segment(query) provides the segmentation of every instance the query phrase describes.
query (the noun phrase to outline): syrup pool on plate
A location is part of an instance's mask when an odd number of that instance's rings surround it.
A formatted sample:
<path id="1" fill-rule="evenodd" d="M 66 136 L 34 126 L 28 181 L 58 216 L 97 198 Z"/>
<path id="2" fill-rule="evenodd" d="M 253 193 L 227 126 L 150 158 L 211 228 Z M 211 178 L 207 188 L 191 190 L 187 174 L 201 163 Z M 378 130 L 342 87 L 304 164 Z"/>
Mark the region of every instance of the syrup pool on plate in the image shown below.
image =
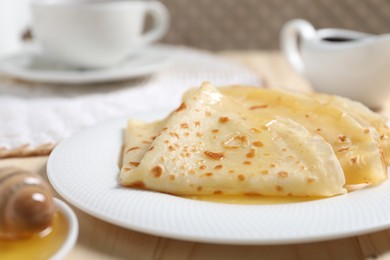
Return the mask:
<path id="1" fill-rule="evenodd" d="M 0 259 L 15 260 L 23 259 L 27 259 L 31 260 L 36 259 L 48 259 L 52 256 L 59 250 L 66 239 L 69 231 L 69 226 L 68 221 L 63 213 L 57 210 L 54 216 L 53 223 L 50 227 L 41 232 L 34 235 L 28 238 L 23 239 L 7 240 L 0 240 Z"/>
<path id="2" fill-rule="evenodd" d="M 190 196 L 182 196 L 186 198 L 204 201 L 220 203 L 234 204 L 253 205 L 260 205 L 281 204 L 292 203 L 312 201 L 322 199 L 321 197 L 272 197 L 257 195 L 192 195 Z"/>

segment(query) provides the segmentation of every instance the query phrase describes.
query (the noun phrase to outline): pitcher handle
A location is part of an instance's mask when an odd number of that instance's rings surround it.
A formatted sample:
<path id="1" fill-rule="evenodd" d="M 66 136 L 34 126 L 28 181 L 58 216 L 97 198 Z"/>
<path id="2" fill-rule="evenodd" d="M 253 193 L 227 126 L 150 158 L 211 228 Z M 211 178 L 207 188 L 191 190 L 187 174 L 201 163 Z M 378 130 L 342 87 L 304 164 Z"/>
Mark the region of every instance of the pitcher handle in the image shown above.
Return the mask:
<path id="1" fill-rule="evenodd" d="M 301 42 L 314 37 L 316 32 L 314 28 L 308 21 L 300 19 L 296 19 L 289 22 L 283 26 L 281 33 L 281 47 L 283 52 L 289 63 L 293 66 L 295 70 L 304 75 L 305 70 L 300 51 L 299 50 L 299 39 Z"/>

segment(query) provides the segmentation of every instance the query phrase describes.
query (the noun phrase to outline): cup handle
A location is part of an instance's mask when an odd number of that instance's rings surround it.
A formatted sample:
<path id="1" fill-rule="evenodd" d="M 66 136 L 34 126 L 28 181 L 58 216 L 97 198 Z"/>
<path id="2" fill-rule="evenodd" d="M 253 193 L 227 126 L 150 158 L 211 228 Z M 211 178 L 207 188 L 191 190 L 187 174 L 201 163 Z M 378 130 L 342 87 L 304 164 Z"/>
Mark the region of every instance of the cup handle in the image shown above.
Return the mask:
<path id="1" fill-rule="evenodd" d="M 304 41 L 310 39 L 314 37 L 316 32 L 314 28 L 310 23 L 305 20 L 300 19 L 296 19 L 289 22 L 283 26 L 281 33 L 281 47 L 283 52 L 289 63 L 293 66 L 295 70 L 304 75 L 305 70 L 298 44 L 299 44 L 299 41 Z"/>
<path id="2" fill-rule="evenodd" d="M 153 19 L 153 23 L 152 28 L 148 31 L 140 38 L 139 43 L 141 45 L 148 44 L 156 41 L 162 38 L 168 30 L 170 18 L 169 13 L 165 6 L 161 3 L 156 1 L 152 1 L 148 2 L 145 3 L 147 3 L 146 8 L 146 13 L 151 15 Z"/>

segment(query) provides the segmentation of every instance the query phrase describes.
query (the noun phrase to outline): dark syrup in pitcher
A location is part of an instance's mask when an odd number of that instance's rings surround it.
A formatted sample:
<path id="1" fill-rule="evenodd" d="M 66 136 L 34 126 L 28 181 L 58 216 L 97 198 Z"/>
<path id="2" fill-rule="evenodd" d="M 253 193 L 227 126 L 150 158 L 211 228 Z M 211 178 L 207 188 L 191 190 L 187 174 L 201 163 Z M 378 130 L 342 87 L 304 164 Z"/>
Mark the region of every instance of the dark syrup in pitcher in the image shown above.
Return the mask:
<path id="1" fill-rule="evenodd" d="M 336 37 L 326 37 L 322 38 L 323 41 L 332 42 L 347 42 L 354 41 L 355 39 L 340 37 L 334 36 Z"/>

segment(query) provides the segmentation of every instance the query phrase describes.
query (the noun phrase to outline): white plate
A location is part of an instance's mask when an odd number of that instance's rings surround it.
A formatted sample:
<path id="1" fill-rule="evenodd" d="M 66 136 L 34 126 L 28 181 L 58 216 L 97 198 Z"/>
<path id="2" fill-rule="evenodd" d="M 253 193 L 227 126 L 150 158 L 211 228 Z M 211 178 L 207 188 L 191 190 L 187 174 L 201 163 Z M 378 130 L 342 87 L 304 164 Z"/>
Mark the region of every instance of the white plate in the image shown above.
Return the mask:
<path id="1" fill-rule="evenodd" d="M 55 189 L 72 204 L 84 211 L 101 219 L 126 228 L 155 235 L 185 240 L 216 243 L 235 244 L 280 244 L 326 240 L 366 233 L 390 227 L 390 182 L 388 181 L 379 186 L 353 192 L 345 195 L 314 201 L 273 205 L 236 205 L 197 201 L 160 193 L 119 187 L 117 177 L 119 172 L 118 163 L 123 137 L 123 131 L 126 125 L 126 118 L 104 123 L 81 132 L 58 145 L 51 155 L 48 162 L 48 176 Z M 134 118 L 150 120 L 162 117 L 166 112 L 139 115 Z"/>
<path id="2" fill-rule="evenodd" d="M 7 74 L 14 77 L 26 80 L 48 83 L 73 84 L 87 84 L 123 80 L 147 75 L 157 71 L 165 67 L 171 63 L 175 55 L 175 48 L 167 45 L 157 44 L 145 47 L 141 49 L 136 53 L 120 64 L 106 69 L 82 70 L 72 69 L 60 64 L 50 61 L 44 57 L 36 45 L 27 46 L 20 52 L 8 57 L 4 58 L 0 61 L 0 72 Z"/>

